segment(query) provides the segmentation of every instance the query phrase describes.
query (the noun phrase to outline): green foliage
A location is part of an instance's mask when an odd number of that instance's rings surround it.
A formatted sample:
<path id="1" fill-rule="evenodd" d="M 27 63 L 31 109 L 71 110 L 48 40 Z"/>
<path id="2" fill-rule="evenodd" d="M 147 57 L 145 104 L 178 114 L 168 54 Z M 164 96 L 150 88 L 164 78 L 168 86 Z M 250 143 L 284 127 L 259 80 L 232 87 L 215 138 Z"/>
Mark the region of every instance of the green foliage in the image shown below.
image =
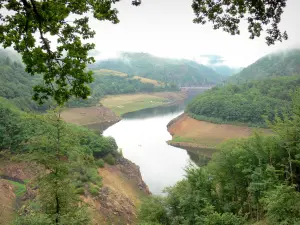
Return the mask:
<path id="1" fill-rule="evenodd" d="M 270 224 L 288 225 L 295 225 L 300 223 L 300 193 L 294 189 L 295 187 L 283 185 L 279 185 L 273 190 L 269 191 L 266 195 L 262 200 L 265 206 L 266 211 L 266 216 Z"/>
<path id="2" fill-rule="evenodd" d="M 104 161 L 111 165 L 115 165 L 116 164 L 116 160 L 114 156 L 111 154 L 109 154 L 104 157 Z"/>
<path id="3" fill-rule="evenodd" d="M 16 223 L 21 224 L 81 224 L 86 223 L 90 220 L 85 206 L 81 201 L 78 195 L 84 193 L 84 187 L 88 184 L 92 188 L 91 192 L 94 193 L 102 187 L 102 180 L 98 173 L 93 154 L 96 153 L 103 156 L 117 153 L 118 148 L 113 138 L 108 138 L 98 135 L 94 132 L 82 127 L 67 124 L 60 120 L 59 113 L 56 111 L 41 115 L 37 115 L 21 112 L 15 107 L 9 104 L 4 100 L 0 105 L 0 110 L 2 117 L 8 115 L 9 117 L 0 122 L 0 130 L 9 131 L 12 127 L 19 126 L 7 135 L 6 132 L 0 133 L 1 141 L 1 146 L 0 150 L 8 150 L 12 153 L 19 152 L 18 159 L 35 161 L 48 171 L 48 173 L 42 173 L 37 181 L 38 191 L 35 205 L 30 205 L 26 206 L 26 211 L 20 211 L 20 216 Z M 19 185 L 16 192 L 19 197 L 23 194 L 25 185 Z M 8 145 L 5 143 L 15 143 L 14 140 L 17 140 L 17 145 Z M 13 141 L 8 142 L 6 137 Z"/>
<path id="4" fill-rule="evenodd" d="M 15 56 L 11 55 L 9 51 L 0 50 L 0 96 L 10 100 L 13 103 L 21 109 L 26 110 L 39 110 L 39 111 L 47 109 L 49 106 L 49 102 L 42 106 L 40 106 L 32 100 L 33 91 L 32 90 L 33 86 L 41 83 L 42 79 L 39 77 L 33 77 L 24 71 L 24 65 L 19 61 L 12 60 L 8 57 L 18 58 Z"/>
<path id="5" fill-rule="evenodd" d="M 189 115 L 196 119 L 202 120 L 206 120 L 219 123 L 230 122 L 228 123 L 237 122 L 246 123 L 251 125 L 266 126 L 266 119 L 273 121 L 276 113 L 283 114 L 281 113 L 290 107 L 292 92 L 297 89 L 300 83 L 300 78 L 295 76 L 290 77 L 285 77 L 271 78 L 258 81 L 252 81 L 238 85 L 230 84 L 223 87 L 216 87 L 198 96 L 188 105 L 186 110 Z"/>
<path id="6" fill-rule="evenodd" d="M 50 97 L 53 97 L 56 102 L 60 105 L 64 103 L 73 96 L 85 99 L 89 96 L 90 91 L 86 84 L 92 82 L 92 72 L 86 70 L 87 64 L 94 62 L 93 57 L 88 57 L 88 52 L 93 49 L 95 45 L 82 40 L 86 40 L 94 37 L 95 33 L 89 26 L 89 18 L 85 15 L 90 12 L 96 20 L 107 20 L 113 23 L 118 23 L 117 10 L 112 8 L 115 1 L 81 1 L 80 3 L 72 0 L 44 1 L 29 0 L 13 1 L 3 0 L 0 5 L 0 9 L 5 9 L 10 12 L 0 16 L 1 21 L 0 30 L 0 43 L 5 47 L 13 47 L 16 51 L 22 55 L 22 59 L 26 66 L 26 71 L 32 75 L 37 74 L 42 74 L 44 83 L 34 86 L 34 99 L 40 103 L 42 103 Z M 56 47 L 50 46 L 50 37 L 56 41 Z M 71 21 L 68 19 L 70 15 L 74 15 L 75 19 Z"/>
<path id="7" fill-rule="evenodd" d="M 141 206 L 139 210 L 139 219 L 141 223 L 139 224 L 147 225 L 147 224 L 151 225 L 162 224 L 168 224 L 169 218 L 168 220 L 166 205 L 164 198 L 156 196 L 152 196 L 143 200 L 143 204 Z"/>
<path id="8" fill-rule="evenodd" d="M 240 33 L 239 25 L 242 20 L 246 20 L 248 23 L 248 31 L 250 34 L 250 40 L 260 36 L 264 29 L 266 29 L 267 36 L 266 37 L 266 44 L 271 45 L 278 41 L 287 40 L 288 37 L 286 32 L 281 32 L 278 25 L 280 23 L 283 10 L 286 5 L 287 0 L 275 0 L 271 1 L 267 0 L 251 1 L 253 0 L 235 1 L 222 1 L 200 0 L 193 0 L 192 8 L 193 8 L 196 18 L 194 19 L 194 23 L 204 24 L 207 22 L 213 22 L 213 29 L 220 29 L 233 35 L 239 35 Z"/>
<path id="9" fill-rule="evenodd" d="M 8 181 L 13 184 L 14 188 L 14 192 L 17 197 L 22 197 L 23 195 L 24 193 L 25 195 L 26 189 L 26 185 L 18 182 L 12 181 Z"/>
<path id="10" fill-rule="evenodd" d="M 145 92 L 149 92 L 172 91 L 178 91 L 177 85 L 171 85 L 155 86 L 154 84 L 141 82 L 140 80 L 129 77 L 116 76 L 112 75 L 103 75 L 100 71 L 95 71 L 94 80 L 89 86 L 91 90 L 91 94 L 90 98 L 86 100 L 78 99 L 71 99 L 71 101 L 67 103 L 68 106 L 73 107 L 83 106 L 96 105 L 100 99 L 107 95 L 125 94 Z"/>
<path id="11" fill-rule="evenodd" d="M 220 83 L 222 80 L 224 78 L 213 70 L 203 65 L 197 63 L 193 61 L 185 60 L 180 60 L 163 58 L 155 57 L 149 54 L 143 53 L 133 53 L 125 52 L 117 59 L 111 59 L 97 62 L 91 66 L 92 68 L 103 69 L 107 69 L 114 70 L 129 74 L 131 76 L 139 76 L 156 80 L 167 83 L 171 85 L 186 86 L 190 86 L 208 84 L 213 84 Z"/>
<path id="12" fill-rule="evenodd" d="M 153 217 L 144 222 L 159 222 L 163 224 L 209 224 L 231 224 L 244 224 L 266 220 L 267 224 L 299 224 L 300 220 L 299 202 L 300 170 L 300 147 L 299 143 L 300 137 L 300 91 L 297 91 L 293 98 L 291 112 L 285 112 L 280 116 L 276 116 L 273 122 L 268 125 L 274 130 L 275 136 L 262 136 L 256 133 L 251 138 L 226 141 L 214 154 L 208 165 L 197 168 L 191 167 L 187 171 L 186 179 L 167 189 L 167 196 L 160 200 L 163 204 L 158 203 L 150 208 L 161 207 L 166 214 L 166 222 L 160 221 L 152 212 L 146 208 Z M 144 202 L 146 207 L 148 202 Z"/>
<path id="13" fill-rule="evenodd" d="M 270 77 L 272 77 L 298 75 L 300 74 L 300 49 L 293 49 L 291 50 L 287 50 L 283 52 L 272 53 L 261 58 L 251 65 L 244 69 L 239 73 L 229 78 L 228 81 L 232 83 L 240 83 L 247 82 L 253 80 L 264 79 Z"/>
<path id="14" fill-rule="evenodd" d="M 99 187 L 92 184 L 90 184 L 89 187 L 89 189 L 88 189 L 91 195 L 95 197 L 96 196 L 99 194 L 100 188 Z"/>
<path id="15" fill-rule="evenodd" d="M 97 159 L 99 160 L 95 160 L 97 161 L 95 162 L 98 167 L 103 168 L 105 164 L 105 163 L 103 159 Z"/>
<path id="16" fill-rule="evenodd" d="M 213 214 L 208 214 L 203 220 L 200 224 L 211 225 L 244 225 L 245 223 L 245 219 L 237 216 L 231 213 L 225 213 L 221 214 L 216 212 L 211 213 Z"/>

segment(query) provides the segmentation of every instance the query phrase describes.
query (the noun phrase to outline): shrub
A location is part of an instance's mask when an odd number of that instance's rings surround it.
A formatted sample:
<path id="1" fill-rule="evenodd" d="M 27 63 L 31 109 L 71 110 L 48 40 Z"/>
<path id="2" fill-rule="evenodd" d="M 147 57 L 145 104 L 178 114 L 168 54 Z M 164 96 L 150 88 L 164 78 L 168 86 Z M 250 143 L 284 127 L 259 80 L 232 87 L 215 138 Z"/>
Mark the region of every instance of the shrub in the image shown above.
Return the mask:
<path id="1" fill-rule="evenodd" d="M 111 165 L 115 165 L 116 164 L 116 160 L 114 156 L 111 154 L 109 154 L 104 157 L 105 162 L 106 162 Z"/>
<path id="2" fill-rule="evenodd" d="M 85 191 L 83 187 L 79 187 L 81 188 L 77 188 L 75 192 L 77 193 L 75 194 L 78 194 L 83 195 Z"/>
<path id="3" fill-rule="evenodd" d="M 92 196 L 97 196 L 99 192 L 99 187 L 91 185 L 89 185 L 89 192 L 90 192 Z"/>
<path id="4" fill-rule="evenodd" d="M 98 167 L 103 168 L 105 163 L 103 159 L 99 159 L 95 162 Z"/>

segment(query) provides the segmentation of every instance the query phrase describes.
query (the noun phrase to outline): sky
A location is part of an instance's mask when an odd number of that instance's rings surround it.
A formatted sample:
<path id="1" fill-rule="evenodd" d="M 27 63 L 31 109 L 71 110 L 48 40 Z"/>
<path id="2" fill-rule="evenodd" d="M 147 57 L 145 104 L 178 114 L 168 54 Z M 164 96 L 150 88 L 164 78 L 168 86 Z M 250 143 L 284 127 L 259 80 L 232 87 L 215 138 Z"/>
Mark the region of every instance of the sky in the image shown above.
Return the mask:
<path id="1" fill-rule="evenodd" d="M 131 5 L 131 0 L 122 0 L 114 5 L 119 11 L 120 24 L 111 24 L 110 22 L 91 19 L 90 25 L 96 32 L 95 40 L 97 52 L 100 52 L 96 59 L 116 57 L 120 51 L 141 52 L 146 52 L 160 57 L 181 58 L 191 59 L 203 63 L 208 61 L 203 59 L 203 55 L 218 55 L 223 57 L 224 64 L 235 67 L 244 67 L 254 62 L 261 57 L 272 52 L 289 48 L 300 47 L 300 0 L 288 0 L 281 22 L 280 28 L 287 31 L 289 36 L 289 40 L 282 43 L 277 42 L 275 46 L 268 47 L 263 36 L 254 40 L 250 40 L 246 24 L 242 24 L 241 29 L 241 35 L 237 36 L 233 36 L 220 30 L 213 30 L 211 24 L 203 25 L 192 23 L 194 16 L 191 6 L 193 0 L 142 0 L 142 6 L 136 7 Z"/>

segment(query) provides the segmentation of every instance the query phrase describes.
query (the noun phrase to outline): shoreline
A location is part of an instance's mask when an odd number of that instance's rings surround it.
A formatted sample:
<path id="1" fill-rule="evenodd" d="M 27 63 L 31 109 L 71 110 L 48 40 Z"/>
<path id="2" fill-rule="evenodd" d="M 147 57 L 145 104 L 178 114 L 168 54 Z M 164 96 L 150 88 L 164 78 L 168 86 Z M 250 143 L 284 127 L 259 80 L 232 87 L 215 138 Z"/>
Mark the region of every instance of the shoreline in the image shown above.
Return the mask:
<path id="1" fill-rule="evenodd" d="M 252 135 L 256 131 L 260 132 L 267 135 L 270 131 L 266 129 L 258 128 L 257 129 L 250 127 L 246 126 L 242 126 L 227 124 L 217 124 L 205 121 L 197 120 L 184 113 L 173 119 L 167 124 L 167 128 L 172 137 L 173 138 L 166 143 L 173 146 L 178 147 L 185 149 L 190 149 L 202 151 L 200 150 L 204 149 L 211 150 L 212 152 L 216 150 L 218 145 L 225 141 L 235 138 L 246 138 Z"/>
<path id="2" fill-rule="evenodd" d="M 129 113 L 136 112 L 142 110 L 154 108 L 159 107 L 165 107 L 174 105 L 178 104 L 183 101 L 187 98 L 187 93 L 182 91 L 180 92 L 162 92 L 148 93 L 151 95 L 164 98 L 168 101 L 160 105 L 151 107 L 145 107 L 140 109 L 127 112 L 121 115 L 118 115 L 110 108 L 103 106 L 80 107 L 76 108 L 67 108 L 63 110 L 61 114 L 62 118 L 65 122 L 83 126 L 96 130 L 100 130 L 102 132 L 111 126 L 117 123 L 122 120 L 122 116 Z M 122 95 L 125 96 L 130 96 L 128 95 Z"/>

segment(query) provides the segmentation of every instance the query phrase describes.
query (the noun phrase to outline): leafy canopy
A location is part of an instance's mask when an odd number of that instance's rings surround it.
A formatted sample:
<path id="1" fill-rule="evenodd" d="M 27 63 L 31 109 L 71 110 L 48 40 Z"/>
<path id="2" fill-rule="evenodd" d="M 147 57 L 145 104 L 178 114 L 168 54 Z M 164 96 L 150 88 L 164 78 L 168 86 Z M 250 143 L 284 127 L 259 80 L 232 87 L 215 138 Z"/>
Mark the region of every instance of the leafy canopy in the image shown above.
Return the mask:
<path id="1" fill-rule="evenodd" d="M 90 13 L 98 20 L 108 20 L 115 24 L 119 22 L 117 15 L 118 11 L 111 6 L 119 0 L 86 0 L 82 1 L 74 0 L 58 0 L 54 1 L 48 0 L 41 1 L 33 0 L 0 0 L 0 42 L 4 48 L 9 47 L 13 47 L 17 52 L 21 54 L 26 67 L 26 71 L 32 75 L 37 74 L 43 74 L 44 85 L 35 85 L 33 99 L 37 101 L 41 104 L 51 96 L 53 97 L 58 104 L 63 104 L 72 96 L 79 97 L 85 99 L 90 95 L 90 90 L 86 84 L 93 82 L 92 73 L 86 69 L 87 64 L 94 62 L 94 58 L 88 56 L 88 51 L 93 50 L 95 45 L 84 40 L 94 37 L 95 33 L 89 26 L 89 18 L 86 13 Z M 141 2 L 135 0 L 131 3 L 138 6 Z M 52 42 L 56 43 L 56 46 L 51 45 Z"/>
<path id="2" fill-rule="evenodd" d="M 273 45 L 277 41 L 287 40 L 288 36 L 286 32 L 287 31 L 281 32 L 278 26 L 281 20 L 281 16 L 283 12 L 283 9 L 286 5 L 287 0 L 222 0 L 193 0 L 192 7 L 196 16 L 194 23 L 204 24 L 208 21 L 213 23 L 213 29 L 220 29 L 233 35 L 240 34 L 239 26 L 243 18 L 248 22 L 248 30 L 250 34 L 250 39 L 253 39 L 260 36 L 265 27 L 266 29 L 266 43 L 269 45 Z"/>
<path id="3" fill-rule="evenodd" d="M 117 15 L 118 11 L 111 6 L 119 0 L 42 0 L 0 0 L 0 43 L 4 48 L 12 47 L 21 54 L 26 67 L 26 71 L 32 75 L 37 74 L 42 74 L 44 83 L 34 87 L 33 99 L 41 104 L 51 96 L 61 106 L 73 96 L 85 99 L 90 95 L 90 90 L 87 84 L 93 82 L 92 72 L 87 70 L 87 64 L 94 62 L 94 58 L 87 55 L 90 50 L 94 49 L 95 45 L 86 41 L 94 37 L 95 33 L 89 26 L 89 14 L 99 21 L 108 20 L 115 24 L 119 22 Z M 267 35 L 266 39 L 268 45 L 287 39 L 287 32 L 281 32 L 278 27 L 287 0 L 220 0 L 216 1 L 210 0 L 193 0 L 192 6 L 196 16 L 193 22 L 203 24 L 209 21 L 214 22 L 214 29 L 224 28 L 223 30 L 234 35 L 240 33 L 239 26 L 241 19 L 246 16 L 249 24 L 248 29 L 250 33 L 250 38 L 259 37 L 264 28 L 267 27 Z M 133 0 L 132 4 L 136 6 L 141 5 L 141 0 Z"/>

